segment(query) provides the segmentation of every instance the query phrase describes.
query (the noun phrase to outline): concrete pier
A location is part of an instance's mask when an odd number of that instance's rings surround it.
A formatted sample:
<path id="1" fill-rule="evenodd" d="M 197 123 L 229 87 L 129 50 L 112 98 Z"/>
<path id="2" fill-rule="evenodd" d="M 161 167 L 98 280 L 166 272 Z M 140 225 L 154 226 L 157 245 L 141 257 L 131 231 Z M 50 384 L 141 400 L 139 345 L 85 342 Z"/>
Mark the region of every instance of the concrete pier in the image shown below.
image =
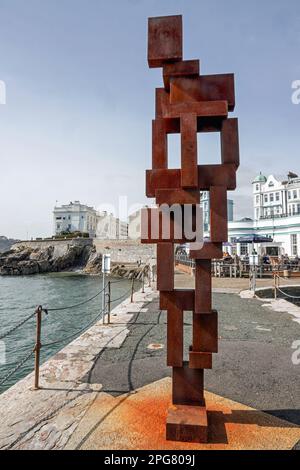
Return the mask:
<path id="1" fill-rule="evenodd" d="M 170 371 L 166 366 L 166 321 L 165 312 L 159 310 L 157 293 L 146 287 L 144 295 L 140 291 L 134 295 L 134 304 L 128 299 L 111 312 L 112 324 L 104 327 L 100 321 L 44 364 L 41 368 L 41 390 L 32 391 L 33 373 L 0 396 L 0 449 L 159 449 L 292 449 L 300 439 L 299 402 L 299 367 L 291 363 L 292 341 L 299 338 L 300 327 L 293 316 L 281 306 L 281 311 L 265 306 L 267 300 L 245 299 L 234 293 L 215 293 L 214 302 L 220 313 L 220 353 L 206 379 L 207 389 L 205 394 L 211 431 L 208 444 L 193 444 L 165 441 L 165 420 L 167 411 L 171 403 L 171 390 Z M 188 350 L 191 331 L 190 313 L 185 315 L 186 345 Z"/>

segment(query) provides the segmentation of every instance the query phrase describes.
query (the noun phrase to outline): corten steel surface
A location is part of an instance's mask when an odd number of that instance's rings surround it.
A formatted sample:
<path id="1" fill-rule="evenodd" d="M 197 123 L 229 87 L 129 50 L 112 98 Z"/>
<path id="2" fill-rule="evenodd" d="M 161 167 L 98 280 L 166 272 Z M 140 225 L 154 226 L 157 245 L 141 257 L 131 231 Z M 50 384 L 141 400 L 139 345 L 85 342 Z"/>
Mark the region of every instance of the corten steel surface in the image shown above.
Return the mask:
<path id="1" fill-rule="evenodd" d="M 212 309 L 211 260 L 222 258 L 222 243 L 227 241 L 227 191 L 236 189 L 236 174 L 239 164 L 238 120 L 227 116 L 235 108 L 234 74 L 200 75 L 200 60 L 183 60 L 182 33 L 182 16 L 149 18 L 148 39 L 148 67 L 162 67 L 164 87 L 155 89 L 155 118 L 152 125 L 153 144 L 152 157 L 152 169 L 146 171 L 146 195 L 156 199 L 157 209 L 144 209 L 142 216 L 142 243 L 157 243 L 157 287 L 160 292 L 160 308 L 167 310 L 167 364 L 173 368 L 172 406 L 169 410 L 166 432 L 167 439 L 194 442 L 207 442 L 208 428 L 204 394 L 204 369 L 212 369 L 212 355 L 218 352 L 218 313 Z M 166 209 L 177 205 L 182 208 L 187 203 L 193 208 L 191 216 L 194 230 L 199 231 L 201 227 L 195 227 L 200 222 L 195 215 L 199 205 L 201 191 L 210 191 L 210 240 L 201 248 L 191 246 L 190 258 L 195 260 L 195 290 L 180 290 L 174 288 L 174 244 L 195 241 L 186 239 L 185 232 L 178 234 L 178 229 L 184 229 L 184 217 L 179 219 L 170 214 L 169 233 L 166 238 L 163 225 Z M 220 136 L 221 152 L 219 165 L 201 165 L 201 148 L 197 149 L 197 133 L 218 132 Z M 168 169 L 168 134 L 181 134 L 181 169 Z M 189 362 L 184 361 L 184 311 L 193 311 L 193 342 L 189 351 Z"/>

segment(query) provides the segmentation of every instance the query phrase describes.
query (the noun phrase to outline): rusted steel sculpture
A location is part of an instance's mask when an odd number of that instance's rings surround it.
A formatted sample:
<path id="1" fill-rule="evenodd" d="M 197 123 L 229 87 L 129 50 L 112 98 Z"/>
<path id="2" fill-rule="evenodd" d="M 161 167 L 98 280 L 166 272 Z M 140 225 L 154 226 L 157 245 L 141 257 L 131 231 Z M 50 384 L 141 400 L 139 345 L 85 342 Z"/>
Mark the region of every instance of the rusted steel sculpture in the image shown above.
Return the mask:
<path id="1" fill-rule="evenodd" d="M 157 287 L 160 292 L 160 308 L 167 311 L 167 363 L 173 370 L 172 401 L 173 405 L 169 410 L 167 421 L 167 439 L 194 442 L 207 442 L 207 417 L 204 394 L 204 369 L 212 369 L 212 354 L 218 352 L 218 313 L 212 309 L 211 259 L 222 258 L 222 242 L 227 241 L 227 191 L 236 189 L 236 173 L 239 163 L 238 122 L 236 118 L 229 119 L 227 114 L 235 108 L 234 74 L 214 75 L 200 75 L 200 65 L 198 60 L 183 60 L 182 45 L 182 16 L 177 16 L 149 18 L 148 57 L 149 68 L 162 67 L 164 87 L 156 89 L 156 115 L 153 121 L 153 143 L 152 170 L 146 171 L 146 195 L 156 199 L 157 208 L 144 210 L 142 217 L 142 243 L 157 243 Z M 162 204 L 199 205 L 201 191 L 210 191 L 210 240 L 205 242 L 200 250 L 191 245 L 190 257 L 195 260 L 195 290 L 178 290 L 174 288 L 174 244 L 189 242 L 183 235 L 179 240 L 175 235 L 175 222 L 171 220 L 171 235 L 168 240 L 162 237 L 161 217 L 158 218 L 157 227 L 153 227 L 153 211 L 159 211 Z M 221 163 L 216 165 L 198 165 L 197 133 L 219 132 L 221 140 Z M 181 133 L 181 169 L 168 169 L 168 134 Z M 183 328 L 185 311 L 193 311 L 193 337 L 189 352 L 189 362 L 184 362 L 184 333 Z"/>

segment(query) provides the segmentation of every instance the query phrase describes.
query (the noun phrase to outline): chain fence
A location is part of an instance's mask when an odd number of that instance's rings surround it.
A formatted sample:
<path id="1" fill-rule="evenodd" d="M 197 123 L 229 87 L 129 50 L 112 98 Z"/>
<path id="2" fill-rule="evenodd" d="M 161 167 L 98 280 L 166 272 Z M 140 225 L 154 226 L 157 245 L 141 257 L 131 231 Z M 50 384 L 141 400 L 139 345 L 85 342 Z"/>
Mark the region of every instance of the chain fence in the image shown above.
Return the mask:
<path id="1" fill-rule="evenodd" d="M 13 333 L 34 317 L 37 319 L 36 336 L 36 342 L 35 347 L 29 350 L 17 364 L 13 364 L 13 368 L 0 380 L 0 387 L 4 385 L 17 371 L 21 369 L 30 358 L 35 354 L 35 379 L 36 389 L 38 386 L 40 352 L 41 348 L 48 348 L 59 344 L 68 342 L 77 337 L 101 319 L 105 320 L 105 315 L 108 314 L 108 322 L 110 322 L 110 307 L 112 303 L 124 300 L 131 294 L 131 301 L 133 301 L 133 296 L 136 291 L 134 288 L 134 279 L 132 280 L 132 284 L 130 289 L 120 296 L 116 298 L 111 298 L 111 285 L 116 284 L 120 282 L 124 282 L 124 279 L 113 281 L 109 281 L 101 290 L 91 297 L 81 302 L 71 305 L 61 307 L 49 308 L 45 308 L 41 305 L 37 307 L 33 313 L 20 321 L 10 329 L 0 336 L 1 341 Z M 82 327 L 71 334 L 60 339 L 43 344 L 41 341 L 41 329 L 42 313 L 47 314 L 53 312 L 71 310 L 79 307 L 91 302 L 102 294 L 106 296 L 107 300 L 104 310 L 103 308 L 95 317 Z"/>

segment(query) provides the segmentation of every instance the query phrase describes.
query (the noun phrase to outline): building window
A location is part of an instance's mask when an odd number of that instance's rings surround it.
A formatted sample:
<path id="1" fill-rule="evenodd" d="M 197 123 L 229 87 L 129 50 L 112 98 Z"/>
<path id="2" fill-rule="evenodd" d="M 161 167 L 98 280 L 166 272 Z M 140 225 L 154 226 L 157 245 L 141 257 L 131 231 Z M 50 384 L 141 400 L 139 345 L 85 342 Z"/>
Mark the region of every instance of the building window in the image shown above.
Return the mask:
<path id="1" fill-rule="evenodd" d="M 268 201 L 268 196 L 266 193 L 264 196 L 264 202 L 267 203 Z"/>
<path id="2" fill-rule="evenodd" d="M 243 256 L 247 254 L 248 254 L 248 244 L 244 243 L 241 243 L 240 248 L 240 252 L 241 256 Z"/>
<path id="3" fill-rule="evenodd" d="M 61 226 L 60 223 L 57 223 L 57 230 L 59 230 Z"/>
<path id="4" fill-rule="evenodd" d="M 256 219 L 259 219 L 259 209 L 256 209 Z"/>
<path id="5" fill-rule="evenodd" d="M 270 202 L 273 202 L 274 200 L 274 195 L 272 192 L 270 195 Z"/>
<path id="6" fill-rule="evenodd" d="M 276 201 L 279 201 L 280 199 L 280 193 L 276 193 Z"/>
<path id="7" fill-rule="evenodd" d="M 256 191 L 259 191 L 259 185 L 257 183 L 256 187 Z"/>
<path id="8" fill-rule="evenodd" d="M 297 190 L 294 190 L 293 193 L 293 198 L 296 199 L 297 199 Z"/>
<path id="9" fill-rule="evenodd" d="M 298 252 L 297 245 L 297 236 L 296 234 L 292 234 L 291 237 L 291 250 L 292 256 L 297 256 Z"/>
<path id="10" fill-rule="evenodd" d="M 258 206 L 259 202 L 259 198 L 260 200 L 259 195 L 257 195 L 256 198 L 256 203 Z"/>
<path id="11" fill-rule="evenodd" d="M 291 199 L 291 191 L 288 191 L 288 199 Z"/>

